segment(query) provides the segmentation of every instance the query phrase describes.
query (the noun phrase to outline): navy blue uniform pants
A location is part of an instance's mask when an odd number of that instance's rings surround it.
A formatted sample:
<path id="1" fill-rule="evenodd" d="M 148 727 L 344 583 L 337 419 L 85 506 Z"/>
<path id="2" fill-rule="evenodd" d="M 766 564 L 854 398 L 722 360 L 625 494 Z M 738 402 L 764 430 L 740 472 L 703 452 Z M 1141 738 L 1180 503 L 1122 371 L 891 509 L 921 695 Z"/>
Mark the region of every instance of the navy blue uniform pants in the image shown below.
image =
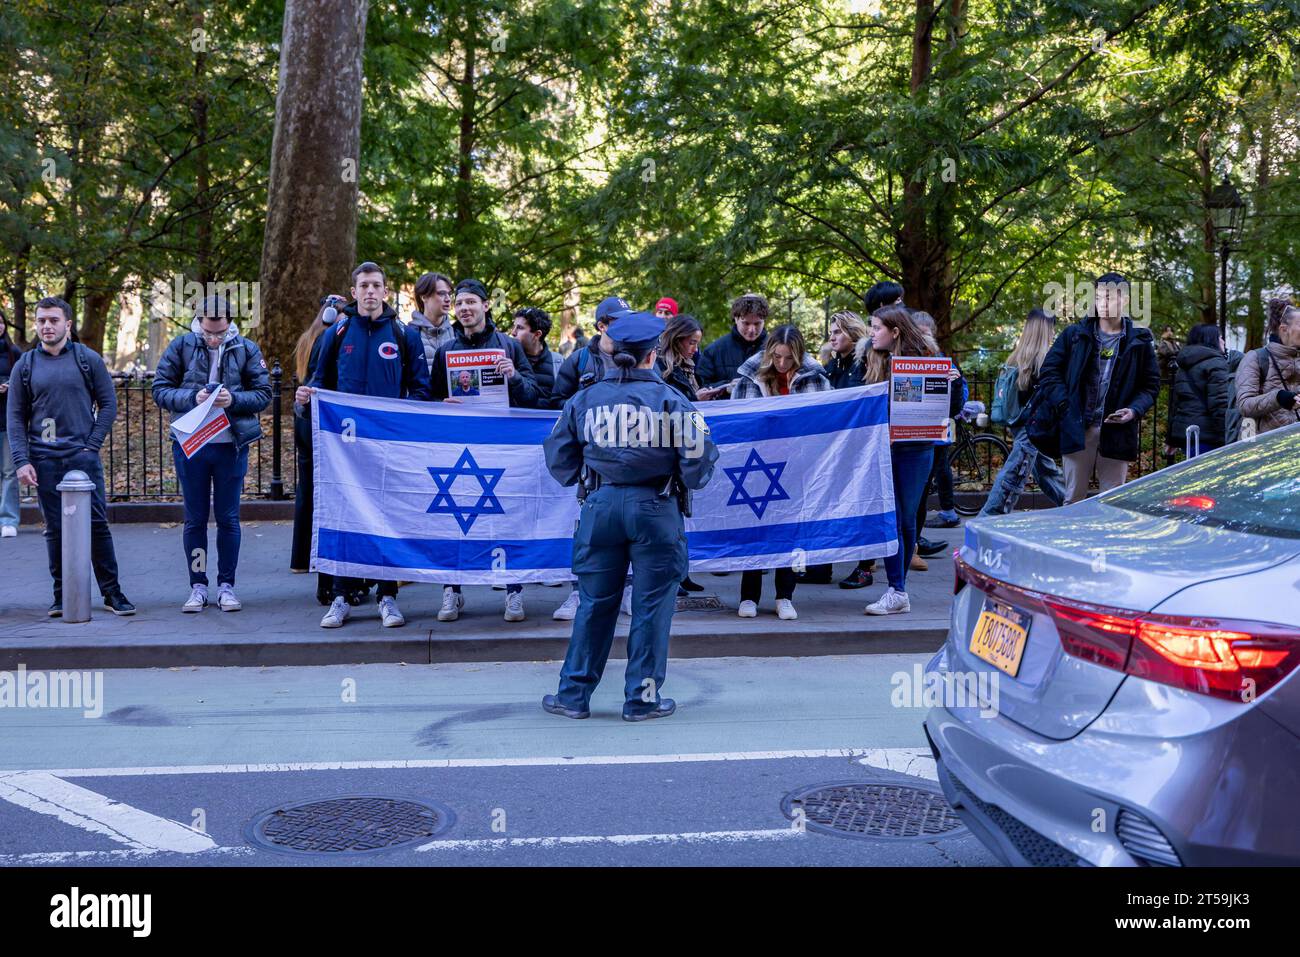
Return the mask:
<path id="1" fill-rule="evenodd" d="M 583 505 L 573 544 L 572 570 L 577 577 L 580 601 L 556 696 L 562 706 L 585 712 L 610 654 L 629 562 L 632 568 L 632 620 L 628 642 L 628 661 L 625 677 L 625 713 L 645 713 L 656 709 L 665 677 L 671 624 L 678 586 L 688 567 L 684 521 L 675 498 L 661 498 L 654 487 L 605 485 L 589 494 Z"/>

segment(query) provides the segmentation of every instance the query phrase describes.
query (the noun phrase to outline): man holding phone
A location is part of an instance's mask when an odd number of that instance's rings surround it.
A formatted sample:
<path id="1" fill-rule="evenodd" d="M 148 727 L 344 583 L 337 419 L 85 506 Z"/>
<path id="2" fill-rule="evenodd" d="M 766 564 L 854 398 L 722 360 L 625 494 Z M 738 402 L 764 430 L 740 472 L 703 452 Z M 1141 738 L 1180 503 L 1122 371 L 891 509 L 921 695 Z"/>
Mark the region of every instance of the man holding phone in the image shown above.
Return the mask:
<path id="1" fill-rule="evenodd" d="M 1041 400 L 1052 413 L 1032 428 L 1059 433 L 1068 505 L 1086 499 L 1094 471 L 1102 493 L 1126 482 L 1129 463 L 1138 457 L 1140 419 L 1154 406 L 1161 382 L 1152 333 L 1146 328 L 1137 326 L 1128 315 L 1129 283 L 1120 273 L 1107 272 L 1094 283 L 1094 314 L 1067 327 L 1057 338 L 1041 367 L 1039 385 Z"/>
<path id="2" fill-rule="evenodd" d="M 179 442 L 173 439 L 173 455 L 184 508 L 183 541 L 192 592 L 181 608 L 184 613 L 199 613 L 208 605 L 208 518 L 210 507 L 217 519 L 218 583 L 217 607 L 227 613 L 243 608 L 233 589 L 241 539 L 239 508 L 250 444 L 262 437 L 259 413 L 269 405 L 271 393 L 267 366 L 257 345 L 239 334 L 229 302 L 217 295 L 197 304 L 190 332 L 175 338 L 164 352 L 153 378 L 152 393 L 159 408 L 173 412 L 173 420 L 203 404 L 215 393 L 213 407 L 224 409 L 231 425 L 187 457 Z"/>

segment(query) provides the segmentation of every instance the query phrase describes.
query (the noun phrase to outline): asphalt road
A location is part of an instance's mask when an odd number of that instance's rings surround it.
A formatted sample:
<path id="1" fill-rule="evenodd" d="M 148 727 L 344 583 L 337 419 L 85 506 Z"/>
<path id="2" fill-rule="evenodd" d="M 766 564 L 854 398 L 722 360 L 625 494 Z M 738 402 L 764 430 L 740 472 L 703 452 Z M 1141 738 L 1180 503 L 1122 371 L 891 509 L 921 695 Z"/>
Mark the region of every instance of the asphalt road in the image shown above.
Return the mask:
<path id="1" fill-rule="evenodd" d="M 0 708 L 0 865 L 564 865 L 988 865 L 994 861 L 964 828 L 921 840 L 860 839 L 819 833 L 786 815 L 781 800 L 809 786 L 831 783 L 882 783 L 937 790 L 920 726 L 924 711 L 891 704 L 892 679 L 925 659 L 914 654 L 840 657 L 693 659 L 672 662 L 665 693 L 679 700 L 677 716 L 633 725 L 619 720 L 621 663 L 613 660 L 588 721 L 572 721 L 542 713 L 538 699 L 555 686 L 555 662 L 411 666 L 385 665 L 246 669 L 122 670 L 102 672 L 102 696 L 88 708 Z M 279 806 L 355 795 L 374 795 L 425 802 L 443 814 L 441 831 L 402 848 L 367 855 L 301 854 L 261 849 L 249 839 L 251 820 Z"/>

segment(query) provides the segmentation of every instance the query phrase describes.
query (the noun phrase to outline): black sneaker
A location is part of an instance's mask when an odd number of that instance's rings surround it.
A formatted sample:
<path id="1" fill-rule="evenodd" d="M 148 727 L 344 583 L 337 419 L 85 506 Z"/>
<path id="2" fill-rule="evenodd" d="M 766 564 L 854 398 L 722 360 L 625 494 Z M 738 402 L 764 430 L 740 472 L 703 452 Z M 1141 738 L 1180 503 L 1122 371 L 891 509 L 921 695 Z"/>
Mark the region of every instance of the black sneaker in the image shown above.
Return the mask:
<path id="1" fill-rule="evenodd" d="M 136 607 L 120 592 L 111 595 L 105 596 L 103 602 L 106 609 L 112 611 L 115 615 L 122 616 L 130 616 L 136 614 Z"/>
<path id="2" fill-rule="evenodd" d="M 828 585 L 833 583 L 833 567 L 829 565 L 811 566 L 807 571 L 797 575 L 797 579 L 800 584 L 813 584 Z"/>
<path id="3" fill-rule="evenodd" d="M 62 608 L 61 599 L 56 599 L 49 607 L 47 611 L 47 615 L 52 618 L 62 618 Z"/>
<path id="4" fill-rule="evenodd" d="M 705 587 L 695 582 L 688 576 L 681 581 L 679 587 L 688 592 L 699 592 L 704 590 Z"/>
<path id="5" fill-rule="evenodd" d="M 918 539 L 917 548 L 917 552 L 924 558 L 934 557 L 943 553 L 951 547 L 948 543 L 942 541 L 930 540 L 922 537 Z"/>
<path id="6" fill-rule="evenodd" d="M 585 719 L 590 717 L 590 711 L 580 711 L 562 706 L 558 701 L 556 695 L 545 695 L 542 700 L 542 706 L 545 711 L 549 713 L 574 719 Z"/>
<path id="7" fill-rule="evenodd" d="M 852 571 L 849 576 L 839 582 L 839 587 L 843 589 L 856 589 L 870 586 L 874 583 L 873 575 L 868 571 L 859 566 Z"/>
<path id="8" fill-rule="evenodd" d="M 656 708 L 647 712 L 629 712 L 625 706 L 622 716 L 623 720 L 633 722 L 670 716 L 676 711 L 675 699 L 667 698 L 662 698 Z"/>

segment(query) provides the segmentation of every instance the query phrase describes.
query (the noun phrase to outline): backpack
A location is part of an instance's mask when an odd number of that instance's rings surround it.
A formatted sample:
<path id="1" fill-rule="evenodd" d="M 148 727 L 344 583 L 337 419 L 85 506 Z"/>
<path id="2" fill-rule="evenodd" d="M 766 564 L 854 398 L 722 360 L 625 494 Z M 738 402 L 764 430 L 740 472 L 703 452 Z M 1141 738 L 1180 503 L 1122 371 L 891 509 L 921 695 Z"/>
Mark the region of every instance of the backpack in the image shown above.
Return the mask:
<path id="1" fill-rule="evenodd" d="M 1019 398 L 1018 380 L 1019 371 L 1015 366 L 1006 365 L 999 374 L 994 384 L 994 394 L 989 414 L 991 423 L 1005 425 L 1015 420 L 1020 415 L 1022 408 Z"/>
<path id="2" fill-rule="evenodd" d="M 584 347 L 580 353 L 576 365 L 576 370 L 579 383 L 579 389 L 586 387 L 581 384 L 581 381 L 591 356 L 591 349 Z M 604 366 L 604 361 L 602 357 L 601 361 L 602 371 Z M 599 376 L 597 376 L 597 381 L 599 380 Z"/>
<path id="3" fill-rule="evenodd" d="M 85 386 L 90 397 L 93 410 L 97 411 L 96 396 L 93 374 L 86 348 L 78 342 L 70 342 L 70 346 L 81 372 Z M 32 359 L 28 358 L 34 349 L 22 356 L 14 368 L 18 371 L 28 410 L 31 409 L 34 399 L 31 389 Z"/>
<path id="4" fill-rule="evenodd" d="M 1241 415 L 1233 425 L 1229 427 L 1225 442 L 1230 443 L 1237 441 L 1253 439 L 1258 433 L 1258 424 L 1255 418 Z M 1259 382 L 1256 390 L 1262 393 L 1267 377 L 1267 373 L 1270 363 L 1277 368 L 1280 378 L 1285 383 L 1285 378 L 1282 374 L 1276 360 L 1266 346 L 1256 350 L 1257 364 L 1259 371 Z M 1236 405 L 1235 376 L 1233 376 L 1233 404 Z"/>

